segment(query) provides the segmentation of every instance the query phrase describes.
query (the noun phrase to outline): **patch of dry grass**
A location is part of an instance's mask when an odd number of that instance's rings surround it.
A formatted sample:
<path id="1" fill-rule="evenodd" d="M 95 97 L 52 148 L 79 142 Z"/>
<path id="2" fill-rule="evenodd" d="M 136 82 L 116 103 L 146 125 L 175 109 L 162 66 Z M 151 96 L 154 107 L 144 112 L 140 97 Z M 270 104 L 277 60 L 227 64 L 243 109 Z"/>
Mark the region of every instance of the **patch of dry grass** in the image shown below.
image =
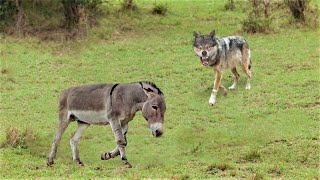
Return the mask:
<path id="1" fill-rule="evenodd" d="M 22 131 L 20 130 L 16 127 L 12 126 L 8 126 L 5 130 L 5 134 L 6 138 L 4 142 L 3 141 L 0 147 L 2 148 L 7 147 L 17 148 L 15 147 L 25 148 L 26 150 L 28 142 L 28 141 L 32 141 L 36 140 L 36 134 L 32 131 L 30 127 L 26 128 Z"/>

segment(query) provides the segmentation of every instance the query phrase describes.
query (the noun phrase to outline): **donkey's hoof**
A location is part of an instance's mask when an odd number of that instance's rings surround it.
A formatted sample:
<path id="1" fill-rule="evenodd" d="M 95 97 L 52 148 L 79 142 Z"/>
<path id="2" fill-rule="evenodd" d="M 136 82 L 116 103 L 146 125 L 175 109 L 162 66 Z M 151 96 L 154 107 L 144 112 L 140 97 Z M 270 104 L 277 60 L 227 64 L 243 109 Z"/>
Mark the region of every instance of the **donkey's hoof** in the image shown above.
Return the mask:
<path id="1" fill-rule="evenodd" d="M 82 166 L 84 166 L 84 163 L 79 160 L 80 161 L 76 161 L 77 165 Z"/>
<path id="2" fill-rule="evenodd" d="M 109 160 L 111 157 L 111 153 L 107 152 L 109 153 L 102 153 L 101 156 L 101 160 Z"/>
<path id="3" fill-rule="evenodd" d="M 54 163 L 54 161 L 52 160 L 48 160 L 47 162 L 47 166 L 52 167 L 52 166 Z"/>
<path id="4" fill-rule="evenodd" d="M 132 168 L 132 166 L 129 162 L 125 162 L 127 163 L 124 163 L 124 167 L 127 168 Z"/>

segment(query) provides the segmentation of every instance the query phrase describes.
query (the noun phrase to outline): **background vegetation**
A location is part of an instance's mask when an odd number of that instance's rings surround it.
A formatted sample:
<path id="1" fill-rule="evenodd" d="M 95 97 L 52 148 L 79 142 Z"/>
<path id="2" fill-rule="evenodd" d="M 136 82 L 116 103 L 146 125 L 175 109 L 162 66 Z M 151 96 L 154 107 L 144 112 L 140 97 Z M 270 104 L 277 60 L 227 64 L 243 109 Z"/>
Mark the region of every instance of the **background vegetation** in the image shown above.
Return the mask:
<path id="1" fill-rule="evenodd" d="M 273 1 L 270 7 L 270 22 L 267 31 L 245 32 L 246 20 L 250 19 L 253 1 L 243 3 L 235 0 L 233 10 L 224 7 L 232 1 L 186 1 L 172 0 L 150 1 L 129 1 L 105 1 L 97 6 L 101 11 L 100 15 L 95 15 L 92 26 L 85 21 L 73 27 L 62 26 L 65 19 L 60 1 L 51 1 L 57 4 L 59 15 L 45 17 L 38 15 L 45 12 L 45 8 L 35 6 L 33 10 L 30 3 L 23 6 L 28 20 L 19 33 L 16 28 L 17 21 L 14 15 L 11 21 L 0 22 L 6 23 L 0 36 L 1 82 L 0 164 L 0 177 L 5 179 L 38 178 L 116 178 L 137 179 L 144 178 L 197 179 L 201 178 L 252 179 L 319 179 L 319 109 L 320 105 L 319 86 L 319 33 L 316 21 L 307 21 L 295 20 L 286 1 Z M 100 153 L 114 149 L 115 143 L 109 126 L 92 126 L 86 130 L 79 143 L 80 155 L 86 166 L 80 167 L 72 162 L 69 139 L 77 127 L 73 122 L 64 135 L 58 150 L 56 164 L 50 168 L 45 165 L 57 124 L 57 106 L 59 92 L 71 86 L 94 83 L 123 83 L 134 82 L 146 79 L 154 82 L 162 89 L 166 96 L 167 108 L 164 137 L 155 139 L 151 134 L 139 112 L 129 125 L 127 153 L 130 161 L 134 167 L 130 169 L 123 169 L 120 158 L 104 161 L 100 161 Z M 202 66 L 192 49 L 193 31 L 207 33 L 216 28 L 218 36 L 241 35 L 247 39 L 252 50 L 253 71 L 252 90 L 244 91 L 245 76 L 241 72 L 241 81 L 237 90 L 231 92 L 225 97 L 219 94 L 215 107 L 208 106 L 208 100 L 213 84 L 213 70 Z M 313 13 L 307 18 L 316 19 L 319 13 L 317 7 L 318 1 L 307 1 Z M 231 73 L 225 72 L 222 82 L 226 87 L 232 84 Z M 47 6 L 44 2 L 50 1 L 31 1 Z M 0 1 L 9 5 L 11 1 Z M 133 8 L 128 9 L 128 2 Z M 32 16 L 39 18 L 33 21 Z M 27 11 L 29 5 L 32 11 Z M 261 14 L 263 20 L 266 14 Z"/>

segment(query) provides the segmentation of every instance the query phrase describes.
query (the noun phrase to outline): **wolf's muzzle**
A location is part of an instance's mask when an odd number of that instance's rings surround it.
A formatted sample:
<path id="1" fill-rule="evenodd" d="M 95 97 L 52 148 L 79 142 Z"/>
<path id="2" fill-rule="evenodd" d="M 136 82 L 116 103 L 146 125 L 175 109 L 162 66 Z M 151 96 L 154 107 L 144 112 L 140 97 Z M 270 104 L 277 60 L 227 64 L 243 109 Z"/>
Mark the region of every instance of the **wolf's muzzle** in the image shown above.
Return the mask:
<path id="1" fill-rule="evenodd" d="M 201 62 L 204 66 L 208 66 L 209 64 L 209 59 L 205 57 L 200 57 Z"/>

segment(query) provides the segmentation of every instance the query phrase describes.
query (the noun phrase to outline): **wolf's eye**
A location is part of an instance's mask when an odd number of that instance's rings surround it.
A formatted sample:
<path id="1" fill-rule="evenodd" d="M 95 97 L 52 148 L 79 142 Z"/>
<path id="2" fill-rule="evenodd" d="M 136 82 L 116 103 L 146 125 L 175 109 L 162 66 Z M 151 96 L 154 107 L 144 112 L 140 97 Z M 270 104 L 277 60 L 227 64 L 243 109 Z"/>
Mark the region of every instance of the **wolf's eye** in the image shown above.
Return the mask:
<path id="1" fill-rule="evenodd" d="M 212 49 L 212 47 L 208 47 L 205 49 L 210 50 Z"/>
<path id="2" fill-rule="evenodd" d="M 197 51 L 201 51 L 202 50 L 201 46 L 198 46 L 197 49 Z"/>

